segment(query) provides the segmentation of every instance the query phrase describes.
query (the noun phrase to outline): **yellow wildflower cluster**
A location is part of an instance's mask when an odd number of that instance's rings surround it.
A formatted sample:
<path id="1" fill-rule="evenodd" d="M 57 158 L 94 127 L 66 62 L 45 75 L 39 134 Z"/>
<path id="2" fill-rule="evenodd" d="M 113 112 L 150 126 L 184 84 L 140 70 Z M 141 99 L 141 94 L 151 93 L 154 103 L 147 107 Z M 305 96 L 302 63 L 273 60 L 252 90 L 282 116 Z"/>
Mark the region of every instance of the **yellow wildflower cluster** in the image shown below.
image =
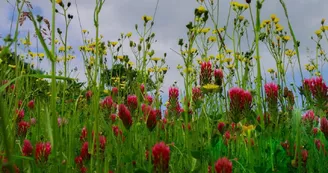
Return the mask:
<path id="1" fill-rule="evenodd" d="M 244 4 L 234 1 L 229 4 L 233 7 L 233 10 L 241 10 L 241 11 L 245 10 L 249 8 L 249 5 L 248 4 Z"/>
<path id="2" fill-rule="evenodd" d="M 285 55 L 289 57 L 291 57 L 295 55 L 296 53 L 296 52 L 290 49 L 288 49 L 285 51 Z"/>
<path id="3" fill-rule="evenodd" d="M 214 34 L 219 33 L 221 33 L 226 30 L 224 28 L 220 28 L 216 30 L 215 29 L 211 32 Z"/>
<path id="4" fill-rule="evenodd" d="M 68 55 L 66 61 L 66 62 L 71 60 L 75 59 L 75 56 L 71 55 Z M 57 62 L 64 62 L 65 61 L 65 57 L 58 57 L 57 60 Z"/>
<path id="5" fill-rule="evenodd" d="M 316 69 L 314 65 L 309 64 L 305 64 L 305 69 L 310 72 L 311 72 Z"/>
<path id="6" fill-rule="evenodd" d="M 262 22 L 260 26 L 262 28 L 267 27 L 267 29 L 268 31 L 270 27 L 271 29 L 271 24 L 273 21 L 274 27 L 275 25 L 275 30 L 278 32 L 282 31 L 284 28 L 283 26 L 279 24 L 280 19 L 275 15 L 277 14 L 272 14 L 270 17 L 270 19 L 264 20 Z"/>
<path id="7" fill-rule="evenodd" d="M 219 89 L 219 85 L 213 84 L 207 84 L 201 87 L 206 91 L 209 92 L 217 91 Z"/>

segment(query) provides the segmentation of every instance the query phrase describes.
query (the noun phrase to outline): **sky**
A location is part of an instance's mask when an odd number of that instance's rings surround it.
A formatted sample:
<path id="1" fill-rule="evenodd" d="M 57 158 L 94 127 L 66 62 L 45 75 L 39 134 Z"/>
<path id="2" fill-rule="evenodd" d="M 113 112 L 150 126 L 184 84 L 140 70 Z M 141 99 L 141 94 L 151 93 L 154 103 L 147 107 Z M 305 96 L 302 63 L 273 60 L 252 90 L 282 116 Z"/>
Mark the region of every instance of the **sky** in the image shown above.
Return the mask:
<path id="1" fill-rule="evenodd" d="M 167 63 L 170 69 L 168 72 L 164 83 L 163 90 L 167 91 L 169 86 L 173 84 L 174 81 L 178 81 L 180 86 L 183 87 L 182 79 L 179 75 L 176 69 L 176 64 L 182 64 L 182 59 L 170 49 L 179 50 L 178 43 L 178 38 L 186 38 L 186 24 L 193 19 L 193 11 L 200 5 L 194 0 L 160 0 L 155 19 L 155 24 L 152 31 L 156 33 L 156 38 L 157 42 L 152 46 L 156 52 L 156 56 L 162 56 L 166 51 L 167 55 Z M 156 5 L 157 0 L 106 0 L 100 15 L 100 34 L 104 35 L 104 40 L 117 40 L 121 33 L 134 32 L 132 38 L 136 38 L 134 30 L 135 24 L 142 25 L 141 17 L 144 15 L 153 15 Z M 297 38 L 301 43 L 300 48 L 302 66 L 308 61 L 308 57 L 313 58 L 315 49 L 315 44 L 309 37 L 315 36 L 314 31 L 319 29 L 322 18 L 328 18 L 328 14 L 326 11 L 328 4 L 328 0 L 285 0 L 289 13 L 290 20 Z M 69 11 L 74 17 L 69 29 L 69 45 L 73 45 L 77 58 L 71 62 L 70 68 L 77 67 L 79 70 L 74 75 L 84 82 L 85 79 L 82 60 L 79 55 L 78 46 L 82 45 L 81 30 L 78 19 L 77 10 L 79 11 L 82 28 L 90 31 L 90 36 L 95 36 L 95 30 L 93 24 L 93 12 L 95 5 L 95 0 L 71 0 L 72 4 Z M 15 0 L 0 0 L 0 35 L 3 37 L 9 33 Z M 287 23 L 283 9 L 278 0 L 265 0 L 261 14 L 261 19 L 268 19 L 273 12 L 279 17 L 283 26 L 287 29 Z M 40 14 L 46 18 L 51 19 L 51 4 L 49 0 L 30 0 L 34 8 L 34 15 Z M 274 60 L 265 47 L 261 46 L 261 53 L 263 69 L 273 67 Z M 223 26 L 226 21 L 230 0 L 220 0 L 220 25 Z M 33 32 L 31 22 L 26 22 L 20 29 L 20 38 L 24 37 L 28 31 Z M 63 17 L 57 15 L 57 26 L 63 30 L 64 22 Z M 41 68 L 49 72 L 49 62 L 43 62 Z M 327 78 L 328 71 L 326 67 L 322 72 L 323 76 Z M 253 12 L 255 12 L 255 0 L 252 0 Z M 249 15 L 245 13 L 245 17 L 249 19 Z M 68 0 L 62 0 L 66 4 Z M 243 0 L 239 0 L 238 2 L 246 2 Z M 228 47 L 232 43 L 227 43 Z M 309 75 L 306 71 L 305 76 Z M 16 15 L 13 19 L 17 19 Z M 323 46 L 327 47 L 327 43 Z M 291 49 L 293 45 L 289 45 Z M 25 51 L 22 47 L 21 51 Z"/>

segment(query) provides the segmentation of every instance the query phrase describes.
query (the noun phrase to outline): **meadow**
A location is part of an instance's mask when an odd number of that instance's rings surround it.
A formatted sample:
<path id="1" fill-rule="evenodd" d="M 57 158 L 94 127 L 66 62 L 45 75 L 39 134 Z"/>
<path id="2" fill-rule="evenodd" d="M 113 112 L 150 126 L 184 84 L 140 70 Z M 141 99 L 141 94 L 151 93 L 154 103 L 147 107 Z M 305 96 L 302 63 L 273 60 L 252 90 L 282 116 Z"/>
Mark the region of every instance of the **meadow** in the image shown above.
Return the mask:
<path id="1" fill-rule="evenodd" d="M 276 0 L 285 13 L 271 14 L 269 18 L 262 18 L 260 13 L 268 7 L 265 0 L 249 0 L 231 1 L 224 22 L 219 21 L 219 0 L 197 0 L 198 6 L 193 9 L 193 20 L 181 25 L 187 32 L 175 41 L 179 49 L 166 51 L 179 55 L 183 63 L 172 67 L 166 63 L 171 60 L 166 53 L 159 55 L 153 46 L 157 41 L 153 28 L 156 24 L 155 16 L 148 15 L 140 16 L 131 32 L 121 33 L 117 39 L 105 40 L 99 30 L 103 22 L 99 17 L 105 3 L 111 3 L 105 0 L 94 0 L 94 12 L 90 19 L 94 25 L 95 34 L 90 34 L 87 27 L 80 30 L 84 42 L 75 50 L 70 44 L 70 25 L 72 20 L 78 20 L 78 16 L 74 16 L 67 11 L 75 4 L 66 0 L 49 0 L 51 18 L 46 18 L 33 12 L 34 1 L 22 0 L 14 0 L 15 14 L 20 17 L 13 21 L 13 35 L 2 35 L 0 49 L 0 165 L 1 172 L 54 173 L 58 172 L 80 173 L 94 172 L 119 173 L 189 173 L 294 172 L 325 173 L 328 169 L 328 158 L 326 149 L 328 145 L 328 88 L 324 78 L 328 76 L 324 72 L 328 61 L 326 51 L 328 40 L 328 25 L 324 18 L 318 22 L 317 28 L 310 37 L 315 46 L 314 54 L 304 66 L 301 62 L 300 41 L 296 34 L 289 18 L 288 7 L 283 0 Z M 163 90 L 169 69 L 176 69 L 182 80 L 170 84 L 166 97 Z M 19 35 L 20 27 L 31 23 L 31 33 L 25 36 Z M 72 68 L 71 61 L 77 58 L 84 64 L 84 69 Z M 85 72 L 85 81 L 78 80 L 71 74 L 77 71 Z M 263 69 L 263 63 L 269 58 L 274 60 L 273 68 Z M 48 72 L 41 70 L 38 65 L 45 61 L 50 64 Z M 37 39 L 38 51 L 32 51 L 32 39 Z M 57 18 L 64 20 L 64 27 L 58 27 Z M 261 55 L 263 48 L 270 53 L 270 57 Z M 287 25 L 282 25 L 280 21 L 286 21 Z M 30 62 L 36 59 L 37 65 Z"/>

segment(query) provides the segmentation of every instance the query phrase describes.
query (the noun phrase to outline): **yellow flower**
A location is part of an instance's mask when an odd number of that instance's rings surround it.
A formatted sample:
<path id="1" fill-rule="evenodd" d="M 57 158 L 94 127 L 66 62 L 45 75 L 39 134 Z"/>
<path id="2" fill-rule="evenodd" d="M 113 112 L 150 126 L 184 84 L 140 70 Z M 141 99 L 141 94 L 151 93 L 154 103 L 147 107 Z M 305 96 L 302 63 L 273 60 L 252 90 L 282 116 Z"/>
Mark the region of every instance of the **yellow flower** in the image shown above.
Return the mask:
<path id="1" fill-rule="evenodd" d="M 85 34 L 87 32 L 89 32 L 85 29 L 84 29 L 81 31 Z"/>
<path id="2" fill-rule="evenodd" d="M 223 59 L 224 57 L 224 55 L 222 54 L 217 54 L 216 57 L 217 60 Z"/>
<path id="3" fill-rule="evenodd" d="M 125 35 L 129 38 L 132 36 L 132 32 L 129 32 Z"/>
<path id="4" fill-rule="evenodd" d="M 127 63 L 131 66 L 133 66 L 135 64 L 131 61 L 130 61 Z"/>
<path id="5" fill-rule="evenodd" d="M 226 68 L 232 69 L 236 66 L 234 64 L 230 64 L 226 66 L 228 67 Z"/>
<path id="6" fill-rule="evenodd" d="M 277 23 L 281 20 L 279 18 L 275 18 L 273 22 L 276 24 L 279 24 Z"/>
<path id="7" fill-rule="evenodd" d="M 207 39 L 211 42 L 215 42 L 217 40 L 215 36 L 212 36 Z"/>
<path id="8" fill-rule="evenodd" d="M 195 48 L 191 48 L 190 53 L 196 53 L 197 51 L 197 49 Z"/>
<path id="9" fill-rule="evenodd" d="M 250 125 L 248 126 L 244 125 L 242 127 L 242 132 L 243 130 L 242 134 L 245 136 L 246 136 L 245 132 L 247 132 L 248 135 L 250 135 L 251 131 L 255 130 L 255 126 L 254 125 Z"/>
<path id="10" fill-rule="evenodd" d="M 159 70 L 165 72 L 168 70 L 168 67 L 163 67 Z"/>
<path id="11" fill-rule="evenodd" d="M 62 0 L 56 0 L 57 5 L 58 4 L 61 4 L 62 2 Z"/>
<path id="12" fill-rule="evenodd" d="M 55 44 L 59 43 L 59 40 L 57 39 L 55 39 Z"/>
<path id="13" fill-rule="evenodd" d="M 306 70 L 308 70 L 310 72 L 314 70 L 315 68 L 315 66 L 313 65 L 308 65 L 306 66 Z"/>
<path id="14" fill-rule="evenodd" d="M 219 32 L 220 33 L 224 31 L 226 29 L 222 28 L 218 28 L 220 29 L 214 30 L 213 29 L 212 33 L 215 34 Z"/>
<path id="15" fill-rule="evenodd" d="M 146 24 L 149 20 L 150 22 L 153 18 L 151 16 L 147 16 L 145 14 L 142 18 L 145 22 Z"/>
<path id="16" fill-rule="evenodd" d="M 324 55 L 325 53 L 325 51 L 321 49 L 320 51 L 320 55 Z"/>
<path id="17" fill-rule="evenodd" d="M 162 59 L 159 57 L 154 57 L 150 59 L 156 62 Z"/>
<path id="18" fill-rule="evenodd" d="M 232 53 L 232 50 L 228 49 L 226 49 L 226 53 L 228 54 Z"/>
<path id="19" fill-rule="evenodd" d="M 154 69 L 152 68 L 148 68 L 148 72 L 154 72 Z"/>
<path id="20" fill-rule="evenodd" d="M 193 72 L 194 68 L 193 70 L 193 67 L 187 67 L 189 68 L 185 68 L 184 71 L 185 73 L 189 72 L 189 73 Z"/>
<path id="21" fill-rule="evenodd" d="M 65 47 L 64 46 L 60 46 L 62 47 L 59 47 L 59 51 L 61 52 L 65 51 Z"/>
<path id="22" fill-rule="evenodd" d="M 72 46 L 68 46 L 67 49 L 70 50 L 72 49 Z"/>
<path id="23" fill-rule="evenodd" d="M 39 53 L 38 56 L 40 59 L 43 59 L 45 55 L 44 53 Z"/>
<path id="24" fill-rule="evenodd" d="M 9 64 L 8 67 L 15 69 L 16 67 L 16 65 L 13 65 Z"/>
<path id="25" fill-rule="evenodd" d="M 276 14 L 271 14 L 270 19 L 271 17 L 272 22 L 273 21 L 277 18 Z"/>
<path id="26" fill-rule="evenodd" d="M 183 68 L 179 63 L 177 67 L 178 70 Z"/>
<path id="27" fill-rule="evenodd" d="M 276 31 L 278 31 L 278 32 L 283 30 L 285 28 L 281 25 L 280 24 L 276 24 Z"/>
<path id="28" fill-rule="evenodd" d="M 104 89 L 106 90 L 102 91 L 106 94 L 109 94 L 109 90 Z"/>
<path id="29" fill-rule="evenodd" d="M 315 33 L 317 36 L 320 36 L 322 32 L 322 30 L 316 30 Z"/>
<path id="30" fill-rule="evenodd" d="M 200 32 L 205 34 L 209 32 L 210 30 L 210 28 L 202 28 Z"/>
<path id="31" fill-rule="evenodd" d="M 116 42 L 110 42 L 110 44 L 114 47 L 119 43 L 115 41 Z"/>
<path id="32" fill-rule="evenodd" d="M 30 46 L 31 44 L 31 42 L 26 40 L 23 40 L 22 43 L 27 46 Z"/>
<path id="33" fill-rule="evenodd" d="M 295 55 L 296 53 L 296 52 L 290 49 L 288 49 L 285 51 L 285 55 L 288 55 L 286 56 L 291 57 Z"/>
<path id="34" fill-rule="evenodd" d="M 205 13 L 207 11 L 205 7 L 203 6 L 199 6 L 197 9 L 198 12 L 201 13 Z"/>
<path id="35" fill-rule="evenodd" d="M 291 39 L 290 36 L 285 35 L 284 37 L 283 35 L 283 40 L 288 41 Z"/>
<path id="36" fill-rule="evenodd" d="M 117 57 L 119 60 L 123 60 L 124 57 L 120 55 L 121 56 L 117 56 Z"/>
<path id="37" fill-rule="evenodd" d="M 232 62 L 232 58 L 226 58 L 225 57 L 224 62 L 228 63 Z"/>
<path id="38" fill-rule="evenodd" d="M 319 72 L 315 72 L 315 75 L 319 77 L 321 76 L 321 73 Z"/>
<path id="39" fill-rule="evenodd" d="M 209 92 L 216 91 L 219 89 L 219 85 L 213 84 L 207 84 L 201 87 L 203 88 L 203 89 Z"/>
<path id="40" fill-rule="evenodd" d="M 244 20 L 244 16 L 241 15 L 237 18 L 241 21 Z"/>

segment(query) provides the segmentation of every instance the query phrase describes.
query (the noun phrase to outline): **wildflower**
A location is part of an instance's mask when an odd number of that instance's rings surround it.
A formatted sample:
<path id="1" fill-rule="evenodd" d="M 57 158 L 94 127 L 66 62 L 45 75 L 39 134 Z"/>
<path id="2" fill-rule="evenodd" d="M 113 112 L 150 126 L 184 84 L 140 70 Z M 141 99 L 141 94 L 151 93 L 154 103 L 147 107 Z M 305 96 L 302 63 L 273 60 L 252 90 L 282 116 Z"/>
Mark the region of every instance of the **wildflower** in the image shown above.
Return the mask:
<path id="1" fill-rule="evenodd" d="M 323 101 L 324 102 L 327 100 L 328 96 L 328 88 L 324 81 L 323 81 L 322 77 L 314 77 L 310 79 L 304 79 L 303 84 L 303 88 L 307 97 L 310 97 L 310 93 L 315 100 L 316 98 L 316 101 L 321 102 Z"/>
<path id="2" fill-rule="evenodd" d="M 169 172 L 169 167 L 170 153 L 170 149 L 164 142 L 160 142 L 160 143 L 155 144 L 152 149 L 153 163 L 155 171 L 156 172 L 160 172 L 162 173 Z"/>
<path id="3" fill-rule="evenodd" d="M 157 111 L 155 110 L 151 110 L 148 116 L 147 121 L 147 128 L 150 130 L 148 131 L 152 131 L 156 126 L 157 120 Z"/>
<path id="4" fill-rule="evenodd" d="M 217 40 L 215 36 L 212 36 L 208 38 L 208 41 L 211 42 L 215 42 Z"/>
<path id="5" fill-rule="evenodd" d="M 116 42 L 110 42 L 110 44 L 114 47 L 119 43 L 115 41 Z"/>
<path id="6" fill-rule="evenodd" d="M 22 149 L 23 156 L 32 156 L 33 152 L 33 147 L 30 141 L 26 139 L 25 138 L 24 143 Z"/>
<path id="7" fill-rule="evenodd" d="M 200 87 L 194 87 L 192 90 L 192 98 L 193 102 L 195 102 L 200 101 L 202 97 L 202 93 Z"/>
<path id="8" fill-rule="evenodd" d="M 93 94 L 91 90 L 89 90 L 86 92 L 86 96 L 87 100 L 90 100 Z"/>
<path id="9" fill-rule="evenodd" d="M 85 141 L 87 136 L 87 131 L 86 127 L 83 127 L 81 132 L 80 139 L 81 142 Z"/>
<path id="10" fill-rule="evenodd" d="M 219 122 L 217 127 L 220 133 L 223 134 L 225 126 L 225 123 L 223 122 Z"/>
<path id="11" fill-rule="evenodd" d="M 149 95 L 148 94 L 145 98 L 145 99 L 149 106 L 150 105 L 153 103 L 153 97 Z"/>
<path id="12" fill-rule="evenodd" d="M 48 158 L 51 153 L 51 144 L 48 142 L 44 143 L 40 142 L 36 144 L 35 149 L 35 158 L 37 162 L 47 162 Z"/>
<path id="13" fill-rule="evenodd" d="M 283 37 L 284 42 L 285 41 L 289 41 L 291 39 L 290 36 L 286 36 L 288 35 L 284 36 Z"/>
<path id="14" fill-rule="evenodd" d="M 200 32 L 205 34 L 209 32 L 211 29 L 209 28 L 202 28 L 200 31 Z"/>
<path id="15" fill-rule="evenodd" d="M 122 131 L 120 130 L 118 126 L 112 126 L 112 130 L 113 130 L 115 136 L 117 137 L 118 135 L 122 135 Z"/>
<path id="16" fill-rule="evenodd" d="M 106 108 L 107 110 L 111 110 L 112 107 L 114 103 L 112 97 L 108 96 L 107 97 L 106 96 L 102 102 L 101 101 L 101 106 L 102 108 Z"/>
<path id="17" fill-rule="evenodd" d="M 179 95 L 179 89 L 175 87 L 170 87 L 169 90 L 169 100 L 177 100 Z"/>
<path id="18" fill-rule="evenodd" d="M 137 109 L 138 105 L 138 99 L 136 95 L 128 95 L 127 98 L 127 105 L 131 111 L 133 111 Z"/>
<path id="19" fill-rule="evenodd" d="M 203 85 L 202 87 L 205 91 L 212 92 L 217 91 L 219 89 L 219 85 L 213 84 L 205 84 L 207 85 Z"/>
<path id="20" fill-rule="evenodd" d="M 106 142 L 106 137 L 102 135 L 100 136 L 99 137 L 99 141 L 100 147 L 104 152 L 105 148 Z"/>
<path id="21" fill-rule="evenodd" d="M 253 125 L 248 125 L 250 126 L 243 125 L 242 127 L 243 135 L 247 136 L 246 135 L 245 131 L 246 133 L 247 131 L 248 136 L 251 132 L 251 131 L 255 130 L 255 126 Z"/>
<path id="22" fill-rule="evenodd" d="M 130 112 L 127 107 L 123 104 L 120 104 L 118 110 L 118 112 L 119 110 L 118 115 L 122 121 L 124 126 L 125 126 L 126 129 L 129 129 L 131 127 L 132 123 L 132 118 Z"/>
<path id="23" fill-rule="evenodd" d="M 87 167 L 85 167 L 84 165 L 80 168 L 80 172 L 83 173 L 87 173 Z"/>
<path id="24" fill-rule="evenodd" d="M 221 86 L 222 84 L 224 75 L 222 70 L 220 69 L 215 69 L 214 72 L 215 84 L 216 84 Z"/>
<path id="25" fill-rule="evenodd" d="M 17 118 L 18 121 L 20 121 L 24 118 L 25 114 L 25 112 L 22 108 L 21 110 L 16 110 Z"/>
<path id="26" fill-rule="evenodd" d="M 132 32 L 129 32 L 125 35 L 129 38 L 132 36 Z"/>
<path id="27" fill-rule="evenodd" d="M 211 82 L 212 74 L 212 66 L 211 62 L 202 62 L 201 65 L 200 80 L 200 85 L 205 85 Z"/>
<path id="28" fill-rule="evenodd" d="M 36 117 L 35 119 L 34 117 L 30 119 L 30 123 L 31 125 L 35 125 L 36 123 Z"/>
<path id="29" fill-rule="evenodd" d="M 77 156 L 74 160 L 74 161 L 77 165 L 79 167 L 83 166 L 83 158 L 81 156 Z"/>
<path id="30" fill-rule="evenodd" d="M 81 148 L 80 155 L 84 160 L 86 160 L 90 159 L 90 155 L 91 156 L 89 152 L 88 151 L 88 142 L 84 142 Z"/>
<path id="31" fill-rule="evenodd" d="M 117 87 L 113 87 L 111 91 L 112 95 L 117 95 L 118 93 L 118 88 Z"/>
<path id="32" fill-rule="evenodd" d="M 236 115 L 244 112 L 242 111 L 249 110 L 252 102 L 252 96 L 250 92 L 237 87 L 234 87 L 229 90 L 230 105 L 230 109 L 234 116 L 232 118 L 235 123 L 239 122 L 241 117 L 240 117 Z"/>
<path id="33" fill-rule="evenodd" d="M 267 101 L 272 104 L 276 105 L 277 104 L 278 96 L 278 92 L 279 88 L 278 85 L 272 82 L 273 83 L 269 83 L 265 84 L 264 89 L 265 87 L 265 92 L 267 97 Z"/>
<path id="34" fill-rule="evenodd" d="M 241 21 L 244 20 L 244 16 L 240 15 L 239 17 L 238 15 L 238 19 Z"/>
<path id="35" fill-rule="evenodd" d="M 62 4 L 62 0 L 56 0 L 57 5 L 58 4 Z"/>
<path id="36" fill-rule="evenodd" d="M 326 139 L 328 139 L 328 119 L 327 121 L 326 117 L 322 117 L 320 120 L 320 128 L 321 132 L 325 135 Z"/>
<path id="37" fill-rule="evenodd" d="M 30 100 L 28 103 L 28 107 L 31 109 L 34 109 L 35 105 L 35 104 L 34 100 Z"/>
<path id="38" fill-rule="evenodd" d="M 161 58 L 159 57 L 154 57 L 150 59 L 154 61 L 157 63 L 157 61 L 161 60 Z"/>
<path id="39" fill-rule="evenodd" d="M 228 159 L 225 157 L 218 159 L 217 163 L 216 161 L 215 167 L 216 173 L 232 173 L 232 162 Z"/>
<path id="40" fill-rule="evenodd" d="M 21 136 L 26 136 L 26 134 L 30 126 L 30 124 L 29 123 L 25 121 L 22 121 L 18 123 L 18 135 Z"/>
<path id="41" fill-rule="evenodd" d="M 149 20 L 150 22 L 153 18 L 151 16 L 147 16 L 145 14 L 142 18 L 146 24 Z"/>
<path id="42" fill-rule="evenodd" d="M 205 7 L 204 6 L 200 6 L 195 10 L 200 14 L 205 13 L 207 11 Z"/>
<path id="43" fill-rule="evenodd" d="M 315 33 L 318 37 L 321 36 L 322 30 L 316 30 Z"/>

